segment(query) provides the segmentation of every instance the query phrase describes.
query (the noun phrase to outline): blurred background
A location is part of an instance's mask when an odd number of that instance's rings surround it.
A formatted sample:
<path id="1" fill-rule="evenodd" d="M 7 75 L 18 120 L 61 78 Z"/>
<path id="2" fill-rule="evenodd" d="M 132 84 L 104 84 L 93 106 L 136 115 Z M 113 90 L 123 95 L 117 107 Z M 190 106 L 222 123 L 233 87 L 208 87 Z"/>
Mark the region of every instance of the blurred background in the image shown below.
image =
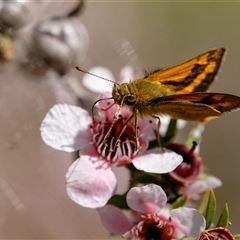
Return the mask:
<path id="1" fill-rule="evenodd" d="M 240 4 L 227 2 L 171 2 L 119 1 L 86 1 L 78 13 L 70 13 L 80 3 L 76 1 L 36 1 L 21 5 L 19 10 L 12 6 L 6 6 L 7 1 L 0 1 L 1 37 L 6 43 L 0 47 L 0 106 L 1 112 L 0 127 L 0 239 L 107 239 L 111 237 L 103 227 L 95 210 L 82 208 L 69 199 L 65 191 L 65 173 L 76 156 L 52 149 L 43 143 L 40 136 L 39 127 L 44 116 L 55 103 L 81 104 L 87 107 L 91 106 L 97 94 L 90 95 L 81 85 L 83 74 L 75 70 L 76 65 L 88 69 L 95 66 L 102 66 L 111 70 L 116 80 L 118 79 L 120 71 L 127 63 L 141 70 L 143 68 L 150 69 L 170 67 L 183 62 L 214 47 L 226 47 L 228 51 L 221 73 L 211 90 L 215 92 L 229 93 L 240 95 Z M 223 186 L 215 190 L 218 206 L 218 215 L 227 201 L 229 206 L 232 225 L 229 229 L 234 233 L 238 233 L 239 227 L 240 204 L 238 192 L 240 159 L 239 155 L 240 141 L 240 111 L 224 115 L 219 119 L 209 122 L 206 127 L 200 149 L 200 153 L 208 172 L 223 180 Z M 195 124 L 191 123 L 177 136 L 177 141 L 184 143 L 188 133 Z M 56 34 L 65 39 L 71 51 L 56 40 L 48 39 Z M 59 57 L 56 64 L 52 61 L 52 56 L 57 53 Z M 10 7 L 17 16 L 12 16 L 7 7 Z M 95 79 L 94 84 L 101 84 L 101 79 Z"/>

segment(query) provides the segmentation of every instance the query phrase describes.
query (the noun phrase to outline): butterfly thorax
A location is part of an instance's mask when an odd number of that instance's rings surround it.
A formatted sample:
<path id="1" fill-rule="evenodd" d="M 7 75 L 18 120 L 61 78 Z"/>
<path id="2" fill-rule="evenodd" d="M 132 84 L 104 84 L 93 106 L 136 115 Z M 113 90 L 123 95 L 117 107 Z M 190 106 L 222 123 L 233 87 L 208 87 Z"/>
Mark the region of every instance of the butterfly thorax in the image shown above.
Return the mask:
<path id="1" fill-rule="evenodd" d="M 113 98 L 115 101 L 115 103 L 121 106 L 125 106 L 129 107 L 131 111 L 136 113 L 137 111 L 137 114 L 142 116 L 147 115 L 151 115 L 152 107 L 148 106 L 148 102 L 152 99 L 162 96 L 168 95 L 171 93 L 163 90 L 161 84 L 160 86 L 156 86 L 152 83 L 150 83 L 144 79 L 138 79 L 128 83 L 124 83 L 120 85 L 116 85 L 113 87 L 112 94 Z"/>

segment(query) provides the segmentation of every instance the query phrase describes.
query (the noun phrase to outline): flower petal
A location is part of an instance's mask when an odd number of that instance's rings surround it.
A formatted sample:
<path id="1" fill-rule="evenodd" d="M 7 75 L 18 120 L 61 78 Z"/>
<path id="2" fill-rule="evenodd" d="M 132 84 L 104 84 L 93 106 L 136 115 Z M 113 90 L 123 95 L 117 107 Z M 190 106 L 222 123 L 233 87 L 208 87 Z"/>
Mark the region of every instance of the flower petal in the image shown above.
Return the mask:
<path id="1" fill-rule="evenodd" d="M 154 119 L 151 117 L 142 117 L 138 119 L 139 135 L 139 137 L 143 136 L 147 141 L 156 139 L 155 130 L 156 132 L 157 128 L 156 119 Z"/>
<path id="2" fill-rule="evenodd" d="M 164 149 L 164 153 L 162 149 L 158 148 L 145 152 L 145 154 L 140 154 L 135 157 L 132 162 L 135 167 L 140 170 L 142 170 L 146 172 L 157 173 L 161 173 L 159 174 L 166 173 L 172 171 L 183 161 L 182 156 L 174 152 L 167 149 Z"/>
<path id="3" fill-rule="evenodd" d="M 171 119 L 172 118 L 168 115 L 164 115 L 160 117 L 161 122 L 160 133 L 161 135 L 165 136 Z M 177 129 L 181 129 L 185 127 L 187 122 L 185 120 L 179 119 L 177 121 Z"/>
<path id="4" fill-rule="evenodd" d="M 108 92 L 106 92 L 102 94 L 98 97 L 98 101 L 99 99 L 103 99 L 97 103 L 96 106 L 98 108 L 98 112 L 101 118 L 110 120 L 111 121 L 112 121 L 117 112 L 119 108 L 120 107 L 116 104 L 114 104 L 114 100 L 112 99 L 106 99 L 108 98 L 112 98 L 112 93 Z M 106 109 L 108 110 L 103 110 Z"/>
<path id="5" fill-rule="evenodd" d="M 164 115 L 160 117 L 161 122 L 160 127 L 160 134 L 163 136 L 165 136 L 168 128 L 169 122 L 170 124 L 171 117 L 168 115 Z"/>
<path id="6" fill-rule="evenodd" d="M 151 184 L 141 187 L 134 187 L 128 192 L 127 197 L 127 202 L 129 207 L 135 211 L 147 214 L 152 214 L 157 212 L 165 206 L 167 201 L 167 197 L 165 193 L 161 187 L 157 185 L 153 184 Z"/>
<path id="7" fill-rule="evenodd" d="M 109 90 L 109 91 L 112 89 L 113 85 L 114 84 L 110 82 L 102 79 L 98 79 L 96 77 L 89 74 L 85 74 L 82 79 L 82 82 L 84 86 L 93 92 L 101 93 L 102 92 Z M 104 67 L 98 66 L 90 69 L 89 72 L 97 75 L 101 78 L 101 77 L 114 81 L 114 77 L 111 71 Z"/>
<path id="8" fill-rule="evenodd" d="M 78 204 L 84 207 L 95 208 L 103 207 L 111 197 L 116 191 L 117 180 L 115 175 L 109 166 L 105 162 L 101 161 L 95 157 L 84 155 L 72 164 L 69 169 L 66 175 L 67 188 L 67 192 L 70 198 Z"/>
<path id="9" fill-rule="evenodd" d="M 188 186 L 184 186 L 179 189 L 178 193 L 182 195 L 183 194 L 188 194 L 188 196 L 190 199 L 197 200 L 199 199 L 199 194 L 200 194 L 210 189 L 211 188 L 216 188 L 221 186 L 222 184 L 221 180 L 213 176 L 205 176 L 196 181 L 192 184 Z"/>
<path id="10" fill-rule="evenodd" d="M 123 212 L 118 208 L 112 205 L 107 205 L 102 208 L 99 208 L 98 211 L 100 215 L 101 221 L 104 226 L 110 233 L 115 234 L 122 234 L 128 231 L 134 226 Z"/>
<path id="11" fill-rule="evenodd" d="M 89 126 L 91 123 L 91 118 L 87 111 L 79 107 L 69 105 L 65 104 L 58 104 L 53 106 L 46 115 L 42 122 L 40 129 L 42 138 L 45 143 L 53 148 L 69 152 L 72 152 L 80 149 L 90 141 L 91 134 L 90 131 Z"/>
<path id="12" fill-rule="evenodd" d="M 179 224 L 178 229 L 185 235 L 183 236 L 192 237 L 197 237 L 201 232 L 205 230 L 206 225 L 204 217 L 195 209 L 193 208 L 192 208 L 183 207 L 179 208 L 171 210 L 170 214 L 173 221 L 177 221 Z M 181 237 L 184 237 L 179 235 L 178 237 L 183 238 Z"/>
<path id="13" fill-rule="evenodd" d="M 128 83 L 132 80 L 134 80 L 135 76 L 134 71 L 132 67 L 128 65 L 125 66 L 121 69 L 118 83 L 120 84 L 124 83 Z"/>

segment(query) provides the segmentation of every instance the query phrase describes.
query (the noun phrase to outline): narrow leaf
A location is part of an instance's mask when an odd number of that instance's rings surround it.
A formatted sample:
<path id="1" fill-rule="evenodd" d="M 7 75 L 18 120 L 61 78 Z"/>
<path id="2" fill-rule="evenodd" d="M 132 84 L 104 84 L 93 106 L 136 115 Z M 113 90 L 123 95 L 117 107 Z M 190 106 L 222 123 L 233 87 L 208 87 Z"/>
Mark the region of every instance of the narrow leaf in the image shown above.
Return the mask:
<path id="1" fill-rule="evenodd" d="M 217 225 L 217 227 L 222 227 L 227 228 L 227 227 L 229 223 L 229 211 L 227 203 L 226 204 L 219 218 Z"/>
<path id="2" fill-rule="evenodd" d="M 210 228 L 211 225 L 213 221 L 216 211 L 216 198 L 214 193 L 212 189 L 209 190 L 209 195 L 208 202 L 205 215 L 206 223 L 206 229 Z"/>
<path id="3" fill-rule="evenodd" d="M 173 208 L 183 207 L 187 201 L 188 197 L 187 195 L 184 195 L 178 198 L 177 199 L 172 205 Z"/>
<path id="4" fill-rule="evenodd" d="M 198 211 L 203 215 L 206 210 L 208 202 L 209 195 L 209 191 L 205 191 L 202 197 L 200 204 L 198 208 Z"/>
<path id="5" fill-rule="evenodd" d="M 236 234 L 235 236 L 234 234 L 234 239 L 236 240 L 240 240 L 240 234 Z"/>

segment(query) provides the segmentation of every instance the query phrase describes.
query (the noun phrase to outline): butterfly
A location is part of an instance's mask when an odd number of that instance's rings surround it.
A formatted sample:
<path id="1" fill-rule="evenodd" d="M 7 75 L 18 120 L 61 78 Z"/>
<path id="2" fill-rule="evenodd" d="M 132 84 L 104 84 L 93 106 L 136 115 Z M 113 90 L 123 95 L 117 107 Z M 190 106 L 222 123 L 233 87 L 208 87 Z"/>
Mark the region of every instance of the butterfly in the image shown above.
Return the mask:
<path id="1" fill-rule="evenodd" d="M 135 126 L 137 126 L 137 117 L 151 116 L 159 120 L 158 128 L 160 126 L 160 120 L 159 115 L 168 115 L 175 119 L 183 119 L 189 121 L 195 121 L 206 122 L 212 118 L 220 117 L 223 113 L 232 111 L 240 108 L 240 97 L 232 94 L 220 93 L 206 92 L 212 84 L 219 69 L 225 52 L 225 48 L 214 48 L 179 65 L 164 69 L 160 69 L 146 75 L 145 77 L 121 84 L 114 83 L 112 91 L 112 99 L 120 106 L 126 106 L 131 110 L 132 114 L 125 124 L 120 135 L 124 132 L 126 126 L 129 121 L 135 118 Z M 85 73 L 90 73 L 78 67 L 76 68 Z"/>

